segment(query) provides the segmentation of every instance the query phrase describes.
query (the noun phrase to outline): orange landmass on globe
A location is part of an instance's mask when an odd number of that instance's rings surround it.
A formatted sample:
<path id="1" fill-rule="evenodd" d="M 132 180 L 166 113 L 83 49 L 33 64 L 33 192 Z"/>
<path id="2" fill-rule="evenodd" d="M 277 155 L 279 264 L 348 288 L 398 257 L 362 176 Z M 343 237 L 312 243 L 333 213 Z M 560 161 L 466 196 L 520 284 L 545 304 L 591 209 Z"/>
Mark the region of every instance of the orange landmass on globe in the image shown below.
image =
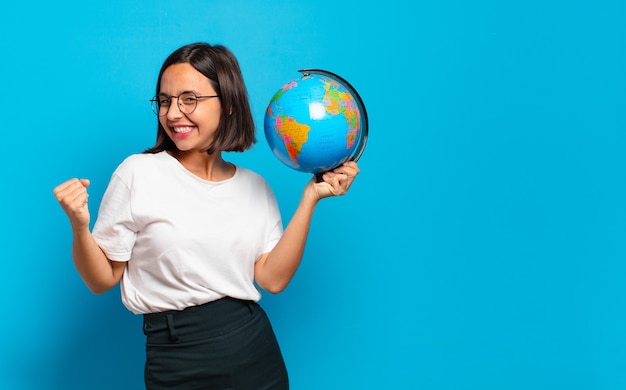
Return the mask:
<path id="1" fill-rule="evenodd" d="M 277 115 L 275 123 L 275 128 L 283 141 L 290 158 L 296 166 L 299 166 L 297 159 L 301 152 L 302 146 L 307 142 L 310 129 L 310 126 L 305 124 L 299 123 L 293 118 L 286 115 Z"/>

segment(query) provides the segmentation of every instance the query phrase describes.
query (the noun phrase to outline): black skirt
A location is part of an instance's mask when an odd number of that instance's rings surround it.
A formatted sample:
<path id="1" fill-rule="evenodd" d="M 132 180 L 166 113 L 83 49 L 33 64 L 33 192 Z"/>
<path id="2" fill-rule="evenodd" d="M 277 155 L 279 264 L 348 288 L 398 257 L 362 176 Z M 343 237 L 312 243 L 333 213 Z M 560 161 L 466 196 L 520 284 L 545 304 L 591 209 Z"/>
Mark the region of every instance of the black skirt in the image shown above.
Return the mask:
<path id="1" fill-rule="evenodd" d="M 144 332 L 147 336 L 146 349 L 145 382 L 147 390 L 166 389 L 181 389 L 260 390 L 265 389 L 280 390 L 289 389 L 287 373 L 284 361 L 274 333 L 266 313 L 257 303 L 229 298 L 224 298 L 217 301 L 179 311 L 169 311 L 144 315 Z"/>

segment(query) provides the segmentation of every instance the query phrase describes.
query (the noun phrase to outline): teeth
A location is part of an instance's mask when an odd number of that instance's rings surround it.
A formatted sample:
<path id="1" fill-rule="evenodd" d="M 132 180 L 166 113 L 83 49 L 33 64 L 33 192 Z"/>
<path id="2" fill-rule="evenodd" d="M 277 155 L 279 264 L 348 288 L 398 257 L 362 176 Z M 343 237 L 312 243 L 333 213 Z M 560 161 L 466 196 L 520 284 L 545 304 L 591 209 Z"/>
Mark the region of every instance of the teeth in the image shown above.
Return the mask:
<path id="1" fill-rule="evenodd" d="M 189 132 L 193 130 L 193 127 L 174 127 L 173 130 L 174 132 L 179 133 L 184 133 Z"/>

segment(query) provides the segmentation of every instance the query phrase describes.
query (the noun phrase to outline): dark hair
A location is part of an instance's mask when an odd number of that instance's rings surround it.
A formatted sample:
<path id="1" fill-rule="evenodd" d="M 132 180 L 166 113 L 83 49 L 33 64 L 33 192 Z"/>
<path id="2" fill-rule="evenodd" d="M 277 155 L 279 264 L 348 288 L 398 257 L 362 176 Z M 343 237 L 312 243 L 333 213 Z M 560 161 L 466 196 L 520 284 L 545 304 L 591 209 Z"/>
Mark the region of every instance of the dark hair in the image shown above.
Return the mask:
<path id="1" fill-rule="evenodd" d="M 242 152 L 248 149 L 256 142 L 255 133 L 255 126 L 250 107 L 246 88 L 238 61 L 232 52 L 224 46 L 200 42 L 183 46 L 172 53 L 165 61 L 162 66 L 157 80 L 155 97 L 159 95 L 162 75 L 167 68 L 173 64 L 188 63 L 209 79 L 216 92 L 220 97 L 222 109 L 218 127 L 213 142 L 207 147 L 206 152 L 211 154 L 217 151 L 231 151 Z M 156 142 L 154 146 L 144 151 L 144 153 L 156 153 L 177 148 L 160 123 L 158 122 Z"/>

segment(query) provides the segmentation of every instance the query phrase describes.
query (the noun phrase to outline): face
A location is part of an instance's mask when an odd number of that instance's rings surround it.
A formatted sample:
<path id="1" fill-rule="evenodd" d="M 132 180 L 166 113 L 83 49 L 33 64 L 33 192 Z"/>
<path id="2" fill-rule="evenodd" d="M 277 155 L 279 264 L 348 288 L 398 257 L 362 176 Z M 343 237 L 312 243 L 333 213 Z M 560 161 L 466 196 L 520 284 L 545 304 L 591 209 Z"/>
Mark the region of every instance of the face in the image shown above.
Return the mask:
<path id="1" fill-rule="evenodd" d="M 221 108 L 220 98 L 199 98 L 195 110 L 188 115 L 181 111 L 176 97 L 185 92 L 193 92 L 197 96 L 212 96 L 217 94 L 209 79 L 187 63 L 170 65 L 162 74 L 160 85 L 161 98 L 165 97 L 172 100 L 166 116 L 159 117 L 159 121 L 169 136 L 180 151 L 200 151 L 207 147 L 213 139 L 220 120 Z"/>

